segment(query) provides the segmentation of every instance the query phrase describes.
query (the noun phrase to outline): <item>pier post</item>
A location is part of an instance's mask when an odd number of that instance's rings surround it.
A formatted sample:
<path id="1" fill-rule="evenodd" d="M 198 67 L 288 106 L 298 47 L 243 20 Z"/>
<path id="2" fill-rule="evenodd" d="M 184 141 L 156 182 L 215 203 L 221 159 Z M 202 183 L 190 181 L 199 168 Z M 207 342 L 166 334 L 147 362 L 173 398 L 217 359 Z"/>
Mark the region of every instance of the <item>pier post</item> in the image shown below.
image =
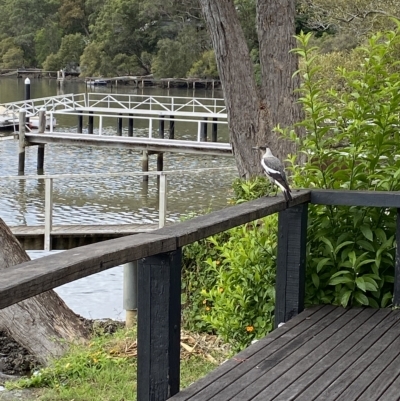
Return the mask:
<path id="1" fill-rule="evenodd" d="M 43 173 L 44 165 L 45 145 L 46 144 L 39 144 L 38 146 L 37 159 L 37 167 L 38 173 Z M 46 121 L 46 117 L 45 110 L 40 110 L 39 113 L 39 128 L 38 133 L 42 135 L 45 131 Z"/>
<path id="2" fill-rule="evenodd" d="M 129 114 L 128 125 L 128 137 L 133 137 L 133 126 L 134 122 L 133 118 L 133 114 Z"/>
<path id="3" fill-rule="evenodd" d="M 31 99 L 31 93 L 30 80 L 31 79 L 27 78 L 25 80 L 25 101 L 28 101 Z M 29 123 L 29 117 L 26 117 L 25 122 L 28 123 Z M 26 109 L 30 106 L 28 106 L 28 102 L 26 102 L 25 110 Z"/>
<path id="4" fill-rule="evenodd" d="M 81 111 L 79 111 L 80 114 L 78 116 L 78 122 L 77 129 L 77 133 L 82 133 L 83 131 L 83 116 Z"/>
<path id="5" fill-rule="evenodd" d="M 181 315 L 181 264 L 182 256 L 181 247 L 174 251 L 140 259 L 138 265 L 138 334 L 137 338 L 138 350 L 137 383 L 137 399 L 141 401 L 159 401 L 168 399 L 179 392 L 180 382 L 180 337 Z"/>
<path id="6" fill-rule="evenodd" d="M 157 155 L 157 171 L 163 171 L 163 152 L 158 152 Z M 159 179 L 159 176 L 158 177 Z"/>
<path id="7" fill-rule="evenodd" d="M 123 307 L 126 312 L 126 327 L 129 328 L 134 326 L 136 320 L 137 310 L 137 306 L 138 276 L 138 266 L 137 261 L 133 261 L 125 264 L 123 266 L 124 271 L 123 276 Z"/>
<path id="8" fill-rule="evenodd" d="M 162 173 L 159 177 L 160 182 L 159 189 L 159 228 L 163 228 L 165 226 L 167 210 L 167 175 Z"/>
<path id="9" fill-rule="evenodd" d="M 144 150 L 143 149 L 142 156 L 142 172 L 148 172 L 149 170 L 149 156 L 148 151 Z M 143 175 L 143 181 L 148 181 L 149 179 L 148 175 Z"/>
<path id="10" fill-rule="evenodd" d="M 174 135 L 175 125 L 174 116 L 170 116 L 169 125 L 169 139 L 174 139 Z"/>
<path id="11" fill-rule="evenodd" d="M 45 219 L 44 242 L 44 251 L 50 251 L 52 247 L 51 241 L 52 221 L 53 197 L 53 178 L 45 178 Z"/>
<path id="12" fill-rule="evenodd" d="M 200 141 L 205 142 L 207 142 L 207 123 L 208 119 L 209 118 L 205 117 L 202 119 L 206 122 L 202 122 L 201 125 L 201 130 Z"/>
<path id="13" fill-rule="evenodd" d="M 25 164 L 25 149 L 26 145 L 25 138 L 25 130 L 26 112 L 24 111 L 20 111 L 19 116 L 19 141 L 18 162 L 18 172 L 19 176 L 24 174 Z"/>
<path id="14" fill-rule="evenodd" d="M 89 111 L 88 124 L 88 134 L 93 134 L 93 130 L 94 122 L 93 112 L 91 111 Z"/>
<path id="15" fill-rule="evenodd" d="M 117 134 L 118 136 L 122 136 L 122 130 L 123 122 L 122 115 L 120 112 L 119 114 L 117 128 Z"/>
<path id="16" fill-rule="evenodd" d="M 217 142 L 217 134 L 218 124 L 215 122 L 219 120 L 217 119 L 219 118 L 213 117 L 212 130 L 212 142 Z"/>
<path id="17" fill-rule="evenodd" d="M 159 137 L 163 139 L 164 139 L 165 133 L 165 121 L 164 116 L 160 115 L 159 124 Z"/>

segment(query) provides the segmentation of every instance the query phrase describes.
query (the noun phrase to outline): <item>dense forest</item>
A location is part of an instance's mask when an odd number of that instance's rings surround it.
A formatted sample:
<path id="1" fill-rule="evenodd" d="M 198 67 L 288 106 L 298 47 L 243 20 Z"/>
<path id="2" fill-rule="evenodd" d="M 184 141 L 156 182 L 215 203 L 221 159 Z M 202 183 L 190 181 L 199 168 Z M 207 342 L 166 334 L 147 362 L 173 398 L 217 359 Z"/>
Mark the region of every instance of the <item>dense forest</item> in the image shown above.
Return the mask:
<path id="1" fill-rule="evenodd" d="M 218 78 L 218 73 L 210 38 L 205 26 L 198 0 L 0 0 L 1 19 L 0 24 L 0 68 L 38 67 L 50 71 L 62 69 L 76 70 L 78 66 L 82 76 L 144 75 L 153 74 L 158 77 L 189 77 Z M 297 0 L 297 31 L 315 31 L 317 40 L 326 51 L 348 50 L 358 45 L 364 36 L 387 23 L 386 16 L 400 17 L 400 6 L 396 0 L 335 0 Z M 255 0 L 235 0 L 236 7 L 256 68 L 258 60 L 258 42 L 255 22 L 256 18 Z"/>

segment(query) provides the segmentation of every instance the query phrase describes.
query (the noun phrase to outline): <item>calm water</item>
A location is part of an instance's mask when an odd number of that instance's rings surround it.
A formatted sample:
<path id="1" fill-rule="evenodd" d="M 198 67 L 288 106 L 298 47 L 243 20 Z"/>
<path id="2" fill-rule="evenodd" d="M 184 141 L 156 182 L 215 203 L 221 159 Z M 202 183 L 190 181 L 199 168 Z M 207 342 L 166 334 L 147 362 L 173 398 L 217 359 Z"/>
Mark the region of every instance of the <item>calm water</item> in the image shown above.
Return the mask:
<path id="1" fill-rule="evenodd" d="M 156 179 L 150 177 L 148 184 L 143 183 L 141 177 L 133 178 L 117 178 L 81 179 L 61 179 L 54 182 L 54 199 L 53 224 L 98 224 L 153 223 L 158 221 L 158 192 Z M 164 170 L 192 170 L 201 168 L 232 167 L 230 171 L 210 172 L 201 174 L 183 173 L 168 177 L 168 221 L 178 221 L 181 215 L 193 212 L 200 213 L 206 210 L 215 210 L 225 207 L 230 196 L 230 185 L 236 174 L 233 158 L 205 156 L 192 156 L 181 154 L 164 154 Z M 132 150 L 52 145 L 46 145 L 45 174 L 131 172 L 141 171 L 141 154 Z M 74 282 L 57 290 L 72 309 L 86 317 L 97 318 L 106 317 L 123 318 L 122 309 L 122 267 L 116 267 L 100 274 Z M 35 225 L 44 223 L 44 187 L 42 182 L 35 179 L 24 182 L 0 180 L 0 216 L 8 225 Z M 221 93 L 217 91 L 172 89 L 168 91 L 155 88 L 138 89 L 122 86 L 115 88 L 101 88 L 101 93 L 132 93 L 169 96 L 222 97 Z M 37 98 L 72 93 L 82 93 L 86 91 L 86 84 L 77 82 L 66 82 L 62 93 L 57 87 L 55 80 L 37 80 L 31 79 L 31 98 Z M 18 149 L 16 140 L 0 141 L 0 176 L 17 175 Z M 0 103 L 23 100 L 25 87 L 23 79 L 0 79 Z M 27 147 L 25 175 L 36 175 L 37 147 Z M 71 118 L 57 119 L 58 130 L 74 130 L 76 122 Z M 179 127 L 179 137 L 193 139 L 197 136 L 190 125 Z M 113 134 L 116 129 L 116 121 L 104 120 L 104 129 Z M 149 169 L 156 171 L 156 157 L 151 155 Z M 227 140 L 227 128 L 219 130 L 219 138 Z M 144 129 L 139 126 L 135 128 L 134 135 L 144 135 Z M 42 256 L 44 252 L 30 252 L 32 258 Z M 11 136 L 11 131 L 0 131 L 0 136 Z"/>

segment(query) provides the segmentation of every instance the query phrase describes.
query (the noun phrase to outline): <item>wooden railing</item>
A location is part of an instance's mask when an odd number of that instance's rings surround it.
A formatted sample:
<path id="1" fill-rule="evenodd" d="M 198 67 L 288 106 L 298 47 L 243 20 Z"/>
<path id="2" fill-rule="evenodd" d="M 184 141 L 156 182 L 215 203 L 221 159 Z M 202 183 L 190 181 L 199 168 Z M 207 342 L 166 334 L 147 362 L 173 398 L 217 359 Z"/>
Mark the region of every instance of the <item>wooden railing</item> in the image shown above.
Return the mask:
<path id="1" fill-rule="evenodd" d="M 285 322 L 304 309 L 304 291 L 308 203 L 331 205 L 366 206 L 390 208 L 397 208 L 397 246 L 393 305 L 400 306 L 400 192 L 383 192 L 300 190 L 293 193 L 293 200 L 288 205 L 282 197 L 266 197 L 234 206 L 145 234 L 130 236 L 81 247 L 21 264 L 3 271 L 0 286 L 0 309 L 61 285 L 115 266 L 139 260 L 138 299 L 138 376 L 137 399 L 141 401 L 162 401 L 179 392 L 180 361 L 181 279 L 181 250 L 183 246 L 234 227 L 279 212 L 278 231 L 278 250 L 276 288 L 275 324 Z"/>

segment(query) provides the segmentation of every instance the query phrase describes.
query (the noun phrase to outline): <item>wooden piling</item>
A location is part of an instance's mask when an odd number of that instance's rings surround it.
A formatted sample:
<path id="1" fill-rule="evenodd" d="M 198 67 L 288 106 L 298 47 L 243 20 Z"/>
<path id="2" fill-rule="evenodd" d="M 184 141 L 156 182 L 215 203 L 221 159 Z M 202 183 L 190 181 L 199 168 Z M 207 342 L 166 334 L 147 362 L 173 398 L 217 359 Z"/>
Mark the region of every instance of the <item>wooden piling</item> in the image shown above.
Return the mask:
<path id="1" fill-rule="evenodd" d="M 94 121 L 93 112 L 94 111 L 89 111 L 88 124 L 88 134 L 93 134 Z"/>
<path id="2" fill-rule="evenodd" d="M 162 152 L 158 152 L 157 155 L 157 171 L 163 171 L 163 157 L 164 153 Z M 159 179 L 159 176 L 158 177 Z"/>
<path id="3" fill-rule="evenodd" d="M 123 265 L 123 307 L 126 312 L 126 324 L 125 322 L 127 328 L 133 327 L 136 322 L 137 310 L 137 296 L 138 284 L 137 280 L 138 270 L 137 261 L 133 261 L 135 262 L 130 262 Z"/>
<path id="4" fill-rule="evenodd" d="M 26 145 L 25 138 L 25 128 L 26 112 L 22 110 L 19 114 L 19 147 L 18 168 L 18 172 L 19 176 L 24 174 L 25 164 L 25 149 Z"/>
<path id="5" fill-rule="evenodd" d="M 205 117 L 202 119 L 206 122 L 202 122 L 201 124 L 200 141 L 205 142 L 207 142 L 207 123 L 208 119 L 209 118 Z"/>
<path id="6" fill-rule="evenodd" d="M 170 116 L 169 125 L 169 139 L 174 139 L 175 124 L 174 117 L 175 116 Z"/>
<path id="7" fill-rule="evenodd" d="M 217 119 L 219 118 L 213 117 L 212 130 L 212 142 L 217 142 L 217 134 L 218 124 L 215 122 L 219 120 Z"/>
<path id="8" fill-rule="evenodd" d="M 83 118 L 82 114 L 81 114 L 79 115 L 78 116 L 78 122 L 77 129 L 77 133 L 82 133 L 83 131 Z M 82 113 L 81 111 L 78 111 L 78 113 Z"/>
<path id="9" fill-rule="evenodd" d="M 38 144 L 37 163 L 37 167 L 38 173 L 42 173 L 44 168 L 44 166 L 45 144 L 40 144 L 39 146 Z M 42 135 L 45 131 L 46 121 L 46 117 L 45 110 L 40 110 L 39 113 L 39 128 L 38 133 Z"/>
<path id="10" fill-rule="evenodd" d="M 128 137 L 132 137 L 133 135 L 133 126 L 134 122 L 133 118 L 133 114 L 129 114 L 128 123 Z"/>
<path id="11" fill-rule="evenodd" d="M 123 122 L 122 115 L 123 114 L 119 113 L 117 128 L 117 135 L 122 136 L 122 128 Z"/>
<path id="12" fill-rule="evenodd" d="M 164 139 L 165 133 L 165 123 L 164 116 L 161 115 L 160 117 L 159 124 L 159 138 L 160 138 Z"/>
<path id="13" fill-rule="evenodd" d="M 144 150 L 142 153 L 142 172 L 148 172 L 149 170 L 149 158 L 148 151 Z M 148 181 L 149 179 L 148 175 L 143 175 L 143 181 Z"/>

